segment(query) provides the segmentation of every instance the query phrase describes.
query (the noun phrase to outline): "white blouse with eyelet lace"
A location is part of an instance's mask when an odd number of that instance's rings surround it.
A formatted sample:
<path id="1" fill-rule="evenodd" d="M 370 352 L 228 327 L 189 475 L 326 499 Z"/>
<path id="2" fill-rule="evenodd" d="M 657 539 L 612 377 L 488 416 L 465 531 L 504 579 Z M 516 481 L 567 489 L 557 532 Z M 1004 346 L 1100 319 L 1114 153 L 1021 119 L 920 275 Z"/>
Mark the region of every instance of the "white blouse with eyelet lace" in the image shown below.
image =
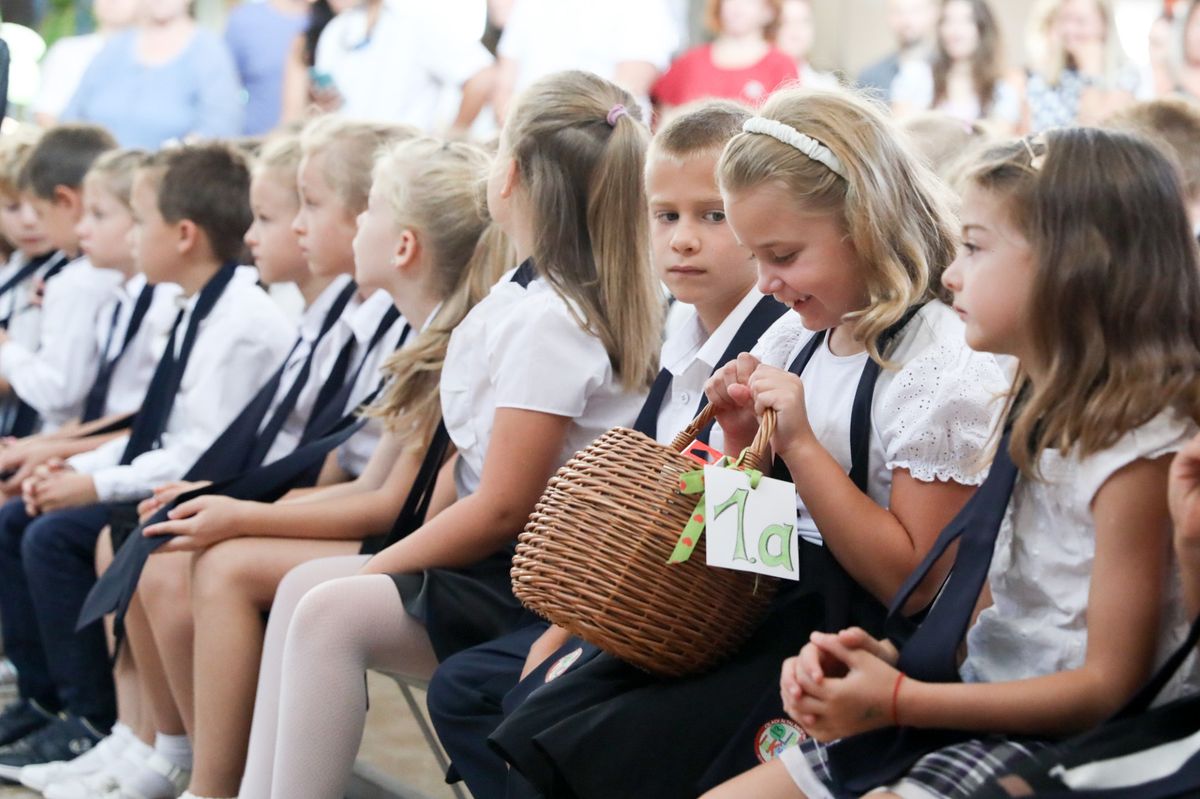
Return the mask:
<path id="1" fill-rule="evenodd" d="M 965 343 L 963 324 L 950 308 L 937 301 L 927 304 L 903 330 L 886 355 L 894 368 L 884 369 L 875 388 L 872 415 L 868 495 L 883 508 L 889 505 L 893 470 L 903 469 L 922 482 L 949 481 L 978 486 L 985 477 L 989 440 L 1002 408 L 1008 384 L 1003 371 L 991 354 L 973 352 Z M 865 352 L 849 356 L 835 356 L 826 344 L 821 346 L 802 374 L 808 419 L 820 442 L 846 471 L 851 467 L 850 416 L 858 381 L 868 356 Z M 786 369 L 812 335 L 795 313 L 787 313 L 766 333 L 753 353 L 766 364 Z M 821 544 L 821 534 L 797 495 L 798 531 L 806 540 Z"/>

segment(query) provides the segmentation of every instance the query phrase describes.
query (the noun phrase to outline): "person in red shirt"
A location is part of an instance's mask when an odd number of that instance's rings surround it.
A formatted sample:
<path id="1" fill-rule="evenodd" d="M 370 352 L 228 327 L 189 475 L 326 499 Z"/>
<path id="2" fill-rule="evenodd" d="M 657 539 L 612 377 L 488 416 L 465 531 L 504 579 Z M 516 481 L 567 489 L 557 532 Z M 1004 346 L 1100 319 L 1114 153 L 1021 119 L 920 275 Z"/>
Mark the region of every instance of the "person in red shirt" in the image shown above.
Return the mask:
<path id="1" fill-rule="evenodd" d="M 652 87 L 651 96 L 661 114 L 667 114 L 670 109 L 699 99 L 717 97 L 740 101 L 755 106 L 761 104 L 771 92 L 783 83 L 797 78 L 796 63 L 772 44 L 783 0 L 709 0 L 706 12 L 707 26 L 717 35 L 713 42 L 696 47 L 683 53 Z"/>

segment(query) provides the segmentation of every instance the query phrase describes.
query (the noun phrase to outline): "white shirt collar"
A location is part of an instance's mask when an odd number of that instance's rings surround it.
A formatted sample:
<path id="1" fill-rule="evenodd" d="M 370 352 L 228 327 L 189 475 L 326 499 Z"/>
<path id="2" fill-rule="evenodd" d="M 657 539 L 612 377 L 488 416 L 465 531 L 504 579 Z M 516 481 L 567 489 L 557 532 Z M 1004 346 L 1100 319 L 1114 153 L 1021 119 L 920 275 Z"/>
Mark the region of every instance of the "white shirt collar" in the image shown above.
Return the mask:
<path id="1" fill-rule="evenodd" d="M 371 294 L 354 312 L 349 323 L 355 339 L 364 346 L 371 340 L 387 310 L 393 306 L 393 301 L 390 295 L 385 291 L 380 289 Z"/>
<path id="2" fill-rule="evenodd" d="M 312 342 L 317 339 L 327 316 L 337 298 L 351 279 L 348 275 L 341 274 L 335 277 L 330 283 L 304 311 L 300 321 L 300 334 L 306 342 Z"/>
<path id="3" fill-rule="evenodd" d="M 729 346 L 737 332 L 764 295 L 755 288 L 751 289 L 726 317 L 715 331 L 706 339 L 699 317 L 694 308 L 690 308 L 688 314 L 665 341 L 662 350 L 662 367 L 678 377 L 698 360 L 711 370 Z"/>

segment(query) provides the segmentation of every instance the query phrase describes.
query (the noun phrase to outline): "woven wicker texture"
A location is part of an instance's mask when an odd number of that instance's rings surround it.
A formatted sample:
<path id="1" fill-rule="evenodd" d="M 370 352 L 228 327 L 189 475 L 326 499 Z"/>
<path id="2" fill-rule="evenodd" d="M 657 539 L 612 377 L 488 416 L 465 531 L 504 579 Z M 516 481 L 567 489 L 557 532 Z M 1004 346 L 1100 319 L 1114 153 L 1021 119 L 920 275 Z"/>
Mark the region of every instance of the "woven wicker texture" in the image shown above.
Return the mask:
<path id="1" fill-rule="evenodd" d="M 687 563 L 666 564 L 699 499 L 679 493 L 680 474 L 700 468 L 696 461 L 679 454 L 712 417 L 708 408 L 668 447 L 628 428 L 611 429 L 570 460 L 553 476 L 519 540 L 512 568 L 513 592 L 529 609 L 609 653 L 651 673 L 671 677 L 705 671 L 735 651 L 760 620 L 776 588 L 775 579 L 706 566 L 704 536 Z M 775 419 L 769 411 L 746 459 L 747 467 L 761 469 Z"/>

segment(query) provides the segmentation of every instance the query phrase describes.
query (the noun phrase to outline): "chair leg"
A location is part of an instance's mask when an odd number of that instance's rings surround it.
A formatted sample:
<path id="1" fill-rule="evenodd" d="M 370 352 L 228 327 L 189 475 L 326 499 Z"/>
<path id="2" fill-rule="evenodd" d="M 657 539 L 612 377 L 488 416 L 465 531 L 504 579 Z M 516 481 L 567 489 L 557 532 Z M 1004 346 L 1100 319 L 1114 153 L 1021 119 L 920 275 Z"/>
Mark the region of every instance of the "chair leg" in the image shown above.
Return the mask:
<path id="1" fill-rule="evenodd" d="M 397 679 L 397 683 L 421 731 L 443 774 L 448 771 L 450 764 L 435 733 L 425 715 L 424 710 L 414 697 L 411 684 L 402 679 Z M 461 783 L 454 783 L 449 786 L 457 799 L 468 799 L 468 796 Z"/>

